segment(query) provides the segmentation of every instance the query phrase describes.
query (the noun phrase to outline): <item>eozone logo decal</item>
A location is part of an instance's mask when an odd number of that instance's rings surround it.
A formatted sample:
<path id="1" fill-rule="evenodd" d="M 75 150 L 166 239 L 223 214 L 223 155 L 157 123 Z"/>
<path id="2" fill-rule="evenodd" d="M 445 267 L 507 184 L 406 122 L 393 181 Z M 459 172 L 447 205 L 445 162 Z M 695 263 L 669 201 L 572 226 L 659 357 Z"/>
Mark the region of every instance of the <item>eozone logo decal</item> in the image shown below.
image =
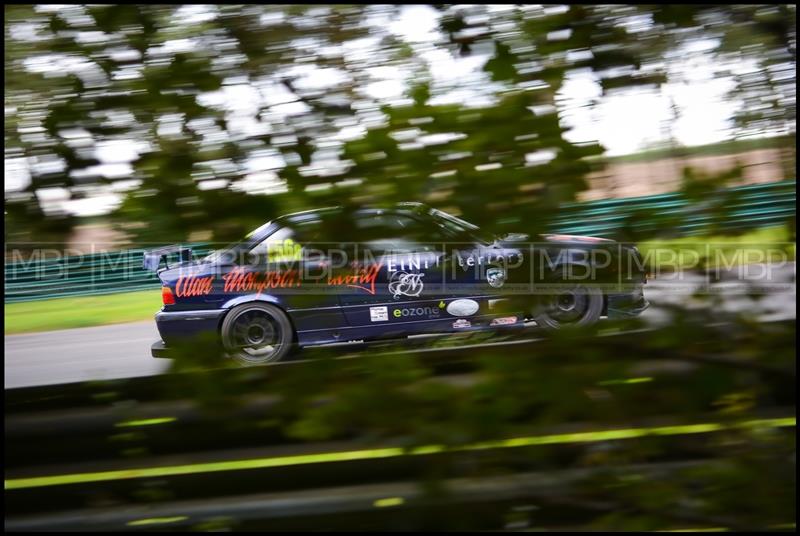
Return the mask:
<path id="1" fill-rule="evenodd" d="M 435 307 L 417 307 L 415 308 L 398 308 L 393 310 L 393 316 L 397 318 L 405 317 L 428 316 L 432 316 L 439 317 L 439 308 Z"/>

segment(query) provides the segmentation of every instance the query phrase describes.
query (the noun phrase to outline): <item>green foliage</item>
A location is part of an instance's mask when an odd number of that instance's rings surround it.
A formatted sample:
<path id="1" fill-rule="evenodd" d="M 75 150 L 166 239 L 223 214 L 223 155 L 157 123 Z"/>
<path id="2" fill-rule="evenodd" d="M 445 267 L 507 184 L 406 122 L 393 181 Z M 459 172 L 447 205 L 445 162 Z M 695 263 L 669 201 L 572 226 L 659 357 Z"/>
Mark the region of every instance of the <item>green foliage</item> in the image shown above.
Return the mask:
<path id="1" fill-rule="evenodd" d="M 561 119 L 559 93 L 570 71 L 588 68 L 606 93 L 669 82 L 668 62 L 696 41 L 713 40 L 712 58 L 721 66 L 734 59 L 755 62 L 755 72 L 738 75 L 736 134 L 794 134 L 794 6 L 657 6 L 439 6 L 441 39 L 423 45 L 404 43 L 388 31 L 397 6 L 220 5 L 198 15 L 191 6 L 155 5 L 71 6 L 55 9 L 39 6 L 5 7 L 6 157 L 53 165 L 36 166 L 24 191 L 6 193 L 6 241 L 64 239 L 73 219 L 45 213 L 36 194 L 56 186 L 77 197 L 113 180 L 98 174 L 94 150 L 107 142 L 137 143 L 132 178 L 140 182 L 127 192 L 113 217 L 134 241 L 184 241 L 194 231 L 210 231 L 213 240 L 232 240 L 279 214 L 326 205 L 424 201 L 496 231 L 539 231 L 587 186 L 586 176 L 603 166 L 601 145 L 571 143 Z M 623 427 L 654 419 L 682 426 L 708 416 L 732 426 L 756 418 L 761 409 L 794 403 L 794 326 L 765 326 L 734 318 L 723 324 L 720 312 L 711 306 L 678 312 L 668 327 L 627 337 L 601 337 L 596 330 L 560 332 L 527 353 L 479 350 L 459 356 L 471 372 L 469 381 L 444 380 L 420 355 L 364 356 L 357 360 L 326 360 L 282 374 L 249 370 L 207 371 L 218 363 L 207 339 L 176 360 L 177 377 L 169 382 L 169 396 L 195 398 L 208 410 L 224 415 L 248 394 L 277 396 L 278 407 L 261 418 L 288 440 L 354 439 L 371 445 L 380 440 L 407 447 L 433 444 L 457 447 L 511 437 Z M 481 476 L 566 467 L 587 469 L 589 477 L 551 488 L 540 500 L 547 505 L 579 504 L 595 527 L 610 529 L 664 529 L 689 525 L 762 528 L 794 518 L 794 491 L 792 434 L 737 427 L 692 441 L 657 435 L 622 441 L 591 441 L 589 445 L 550 445 L 437 458 L 424 467 L 432 482 L 449 475 Z M 459 87 L 437 85 L 421 56 L 425 52 L 463 56 L 485 52 L 483 103 L 436 104 L 436 98 Z M 56 317 L 82 323 L 127 318 L 143 306 L 122 301 L 83 316 L 86 302 L 58 302 L 72 312 L 53 314 L 52 304 L 20 304 L 42 327 Z M 707 199 L 738 173 L 704 178 L 689 169 L 684 191 L 695 199 Z M 698 466 L 647 479 L 627 466 L 693 456 Z M 382 68 L 403 75 L 399 100 L 368 97 L 367 91 Z M 327 69 L 337 81 L 322 89 L 304 77 L 304 65 Z M 670 217 L 641 213 L 636 219 L 659 231 L 670 230 Z M 234 107 L 214 105 L 218 90 L 236 95 Z M 456 527 L 466 515 L 440 516 L 436 526 Z M 229 418 L 214 433 L 245 427 L 240 418 Z M 718 211 L 735 200 L 721 198 L 702 210 Z M 269 96 L 249 111 L 247 94 Z M 614 327 L 632 330 L 644 327 L 632 321 Z M 142 293 L 151 313 L 158 305 Z M 254 171 L 252 161 L 269 161 Z"/>
<path id="2" fill-rule="evenodd" d="M 42 212 L 35 192 L 46 187 L 64 187 L 74 196 L 82 196 L 87 186 L 114 182 L 96 173 L 93 149 L 106 141 L 133 140 L 147 144 L 132 163 L 140 185 L 129 191 L 114 218 L 134 240 L 178 241 L 195 231 L 210 231 L 214 239 L 227 240 L 249 228 L 236 222 L 261 222 L 287 210 L 310 208 L 323 203 L 421 201 L 450 208 L 493 228 L 513 220 L 536 229 L 562 204 L 587 187 L 584 177 L 602 162 L 588 163 L 585 157 L 601 154 L 603 148 L 569 143 L 558 114 L 557 94 L 570 70 L 590 68 L 606 92 L 642 85 L 660 85 L 667 81 L 663 57 L 700 38 L 716 38 L 721 62 L 739 53 L 761 61 L 760 79 L 747 79 L 744 114 L 754 98 L 770 103 L 769 121 L 793 120 L 794 113 L 783 97 L 785 86 L 771 82 L 767 72 L 785 59 L 780 50 L 792 50 L 792 27 L 785 12 L 793 7 L 691 6 L 578 6 L 489 10 L 484 6 L 437 6 L 444 41 L 425 46 L 462 55 L 492 51 L 483 69 L 496 86 L 485 91 L 492 105 L 430 105 L 431 100 L 449 89 L 435 86 L 414 46 L 369 21 L 397 16 L 397 7 L 337 6 L 214 6 L 209 16 L 191 17 L 183 6 L 123 6 L 49 8 L 6 6 L 6 104 L 6 148 L 29 158 L 56 158 L 63 162 L 63 171 L 37 171 L 23 194 L 7 195 L 9 239 L 45 239 L 50 228 L 66 236 L 73 220 L 46 214 L 53 225 L 38 225 Z M 233 126 L 237 114 L 203 100 L 215 92 L 246 88 L 269 94 L 278 88 L 306 110 L 288 114 L 278 111 L 285 101 L 267 105 L 257 113 L 257 128 L 246 133 Z M 364 97 L 373 66 L 406 72 L 411 106 Z M 249 158 L 266 154 L 286 162 L 266 171 L 287 190 L 272 189 L 272 195 L 244 195 Z M 303 83 L 296 66 L 303 64 L 339 71 L 341 80 L 323 91 Z M 81 68 L 30 70 L 31 61 L 51 52 L 83 63 Z M 365 127 L 366 134 L 345 143 L 330 140 L 344 125 Z M 351 56 L 345 50 L 365 38 L 379 39 L 367 55 Z M 552 152 L 552 158 L 539 165 L 526 162 L 525 155 Z M 21 136 L 24 129 L 44 128 L 42 136 Z M 88 133 L 74 143 L 76 128 Z M 747 124 L 768 128 L 761 118 Z"/>
<path id="3" fill-rule="evenodd" d="M 242 426 L 240 421 L 223 417 L 258 392 L 278 400 L 261 418 L 288 439 L 313 444 L 336 440 L 360 449 L 400 446 L 412 453 L 419 448 L 441 452 L 433 457 L 415 455 L 414 474 L 429 475 L 431 483 L 457 475 L 477 479 L 537 470 L 546 479 L 549 471 L 576 470 L 581 476 L 545 486 L 541 492 L 529 487 L 526 502 L 538 505 L 533 527 L 548 519 L 555 526 L 582 526 L 611 530 L 723 527 L 734 530 L 764 528 L 790 520 L 794 509 L 794 473 L 780 469 L 791 462 L 795 446 L 793 430 L 751 424 L 794 398 L 794 324 L 759 324 L 727 316 L 708 305 L 691 312 L 679 311 L 672 325 L 636 333 L 639 321 L 617 323 L 618 336 L 600 336 L 597 329 L 564 331 L 509 352 L 501 348 L 476 348 L 438 360 L 435 354 L 414 354 L 406 344 L 403 353 L 376 355 L 362 353 L 355 359 L 338 359 L 335 350 L 303 356 L 312 362 L 279 367 L 199 373 L 168 385 L 169 396 L 186 396 L 200 400 L 221 417 L 220 433 Z M 664 429 L 623 440 L 603 439 L 603 430 L 638 429 L 660 426 Z M 553 444 L 496 448 L 510 437 L 555 437 Z M 439 511 L 438 523 L 450 528 L 465 520 L 463 516 Z M 699 423 L 710 424 L 716 432 L 690 433 L 680 428 Z M 440 489 L 426 498 L 435 504 L 437 494 L 458 492 Z M 566 503 L 576 510 L 577 518 L 560 510 Z M 570 434 L 582 434 L 582 442 L 569 439 Z M 456 367 L 462 374 L 446 373 Z"/>

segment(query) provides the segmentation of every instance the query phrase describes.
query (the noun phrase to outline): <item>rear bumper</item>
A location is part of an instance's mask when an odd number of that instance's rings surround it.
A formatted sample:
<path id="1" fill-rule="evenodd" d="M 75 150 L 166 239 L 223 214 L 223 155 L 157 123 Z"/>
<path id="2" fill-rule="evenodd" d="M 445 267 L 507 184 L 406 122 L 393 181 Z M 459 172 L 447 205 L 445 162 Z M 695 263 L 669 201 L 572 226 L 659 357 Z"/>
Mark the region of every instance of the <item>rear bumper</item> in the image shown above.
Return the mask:
<path id="1" fill-rule="evenodd" d="M 151 345 L 151 356 L 155 358 L 169 358 L 171 353 L 169 348 L 165 345 L 164 341 L 160 340 Z"/>
<path id="2" fill-rule="evenodd" d="M 210 333 L 217 334 L 221 319 L 227 311 L 223 310 L 202 310 L 200 311 L 161 311 L 155 315 L 156 324 L 162 340 L 168 344 Z"/>
<path id="3" fill-rule="evenodd" d="M 203 336 L 207 338 L 212 334 L 214 338 L 218 338 L 220 322 L 227 310 L 174 311 L 162 311 L 155 315 L 155 320 L 161 339 L 151 346 L 151 356 L 157 358 L 171 358 L 175 347 L 180 346 L 182 342 L 188 342 Z"/>

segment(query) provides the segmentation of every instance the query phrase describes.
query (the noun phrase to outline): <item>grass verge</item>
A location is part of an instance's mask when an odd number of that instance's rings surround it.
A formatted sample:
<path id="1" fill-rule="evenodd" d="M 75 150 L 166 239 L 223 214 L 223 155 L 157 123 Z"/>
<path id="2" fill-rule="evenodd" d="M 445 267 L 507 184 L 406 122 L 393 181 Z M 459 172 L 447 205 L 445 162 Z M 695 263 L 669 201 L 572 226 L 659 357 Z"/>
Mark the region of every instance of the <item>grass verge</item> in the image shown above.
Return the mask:
<path id="1" fill-rule="evenodd" d="M 12 334 L 84 327 L 139 321 L 151 320 L 161 306 L 161 293 L 158 289 L 96 296 L 57 298 L 46 300 L 5 304 L 5 322 L 4 335 Z"/>

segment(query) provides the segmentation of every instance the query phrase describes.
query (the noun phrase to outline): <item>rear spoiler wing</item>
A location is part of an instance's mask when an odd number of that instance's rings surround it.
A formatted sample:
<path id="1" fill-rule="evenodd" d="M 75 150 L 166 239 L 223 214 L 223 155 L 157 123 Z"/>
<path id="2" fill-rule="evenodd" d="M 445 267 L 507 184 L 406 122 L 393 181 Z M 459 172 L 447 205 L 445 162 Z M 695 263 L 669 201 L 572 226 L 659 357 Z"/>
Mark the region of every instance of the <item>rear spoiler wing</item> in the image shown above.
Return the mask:
<path id="1" fill-rule="evenodd" d="M 186 262 L 192 260 L 192 249 L 186 246 L 174 245 L 143 252 L 143 269 L 150 271 L 158 271 L 163 259 L 165 266 L 168 270 L 167 257 L 171 254 L 178 253 L 180 258 L 180 262 Z"/>

